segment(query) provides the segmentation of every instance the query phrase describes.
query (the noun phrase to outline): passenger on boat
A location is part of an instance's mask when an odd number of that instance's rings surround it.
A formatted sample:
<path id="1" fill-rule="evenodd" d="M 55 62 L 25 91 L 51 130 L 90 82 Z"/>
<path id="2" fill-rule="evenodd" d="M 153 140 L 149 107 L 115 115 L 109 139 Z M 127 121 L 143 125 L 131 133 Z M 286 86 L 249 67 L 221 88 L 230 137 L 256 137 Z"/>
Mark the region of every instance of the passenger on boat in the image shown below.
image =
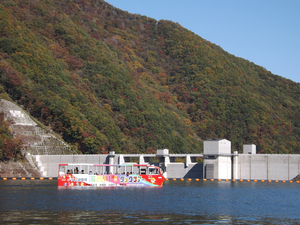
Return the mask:
<path id="1" fill-rule="evenodd" d="M 89 171 L 89 175 L 92 175 L 92 171 Z"/>
<path id="2" fill-rule="evenodd" d="M 107 171 L 105 171 L 104 173 L 106 176 L 107 172 Z"/>
<path id="3" fill-rule="evenodd" d="M 84 174 L 84 170 L 81 170 L 81 174 Z"/>
<path id="4" fill-rule="evenodd" d="M 129 172 L 127 172 L 126 175 L 129 176 Z"/>

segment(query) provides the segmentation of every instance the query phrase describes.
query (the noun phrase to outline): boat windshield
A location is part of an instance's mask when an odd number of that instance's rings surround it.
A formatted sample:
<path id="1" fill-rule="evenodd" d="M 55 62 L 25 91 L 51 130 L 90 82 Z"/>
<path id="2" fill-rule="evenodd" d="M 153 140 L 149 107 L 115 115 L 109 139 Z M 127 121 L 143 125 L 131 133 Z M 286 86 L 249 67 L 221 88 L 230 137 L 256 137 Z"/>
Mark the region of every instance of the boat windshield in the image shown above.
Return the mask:
<path id="1" fill-rule="evenodd" d="M 156 167 L 152 168 L 150 166 L 149 170 L 149 174 L 156 175 L 160 174 L 158 168 L 154 168 Z"/>

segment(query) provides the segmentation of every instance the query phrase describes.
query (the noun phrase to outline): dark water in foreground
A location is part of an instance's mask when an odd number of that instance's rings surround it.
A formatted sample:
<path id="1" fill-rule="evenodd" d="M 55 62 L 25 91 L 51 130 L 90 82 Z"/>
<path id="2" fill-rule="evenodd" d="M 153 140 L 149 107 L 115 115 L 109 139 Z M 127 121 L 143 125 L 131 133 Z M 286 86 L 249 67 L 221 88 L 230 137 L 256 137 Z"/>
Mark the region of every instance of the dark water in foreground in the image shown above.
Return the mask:
<path id="1" fill-rule="evenodd" d="M 138 224 L 296 224 L 300 223 L 300 184 L 292 183 L 229 182 L 193 181 L 166 181 L 163 188 L 128 188 L 124 187 L 104 188 L 89 188 L 57 189 L 57 180 L 33 180 L 10 180 L 4 181 L 0 180 L 0 224 L 105 224 L 109 223 Z"/>

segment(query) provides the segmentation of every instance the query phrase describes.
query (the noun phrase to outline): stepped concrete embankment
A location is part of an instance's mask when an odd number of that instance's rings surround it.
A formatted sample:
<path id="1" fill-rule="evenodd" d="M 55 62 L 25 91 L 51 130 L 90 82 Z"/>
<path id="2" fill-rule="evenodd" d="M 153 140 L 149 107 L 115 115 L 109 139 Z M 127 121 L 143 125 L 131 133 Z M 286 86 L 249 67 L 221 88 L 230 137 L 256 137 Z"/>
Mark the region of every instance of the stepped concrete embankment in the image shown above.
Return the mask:
<path id="1" fill-rule="evenodd" d="M 61 140 L 57 138 L 54 134 L 39 126 L 23 109 L 14 103 L 3 99 L 0 99 L 0 112 L 4 112 L 6 120 L 10 121 L 10 128 L 13 134 L 19 137 L 22 142 L 21 150 L 21 154 L 26 158 L 18 161 L 0 162 L 0 175 L 3 177 L 18 177 L 41 176 L 40 172 L 32 160 L 32 155 L 51 155 L 74 154 L 70 147 L 65 143 Z"/>
<path id="2" fill-rule="evenodd" d="M 22 147 L 24 152 L 28 154 L 35 155 L 51 155 L 70 154 L 74 154 L 69 146 L 61 140 L 57 138 L 54 134 L 38 126 L 36 122 L 32 120 L 26 111 L 25 111 L 14 103 L 3 99 L 0 99 L 0 112 L 5 112 L 5 118 L 12 122 L 11 123 L 10 127 L 13 133 L 19 137 L 23 144 Z"/>

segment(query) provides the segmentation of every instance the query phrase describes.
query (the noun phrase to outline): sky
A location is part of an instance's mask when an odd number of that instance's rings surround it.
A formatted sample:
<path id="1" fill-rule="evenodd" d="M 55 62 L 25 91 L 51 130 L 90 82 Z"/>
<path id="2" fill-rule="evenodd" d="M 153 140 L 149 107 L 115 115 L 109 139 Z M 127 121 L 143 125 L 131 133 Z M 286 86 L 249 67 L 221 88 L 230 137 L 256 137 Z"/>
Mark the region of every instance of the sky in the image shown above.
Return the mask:
<path id="1" fill-rule="evenodd" d="M 300 71 L 298 67 L 300 66 L 300 0 L 194 0 L 104 0 L 108 3 L 122 10 L 150 17 L 159 20 L 164 19 L 179 23 L 180 25 L 207 40 L 219 46 L 231 54 L 248 60 L 265 68 L 272 73 L 300 83 Z"/>

